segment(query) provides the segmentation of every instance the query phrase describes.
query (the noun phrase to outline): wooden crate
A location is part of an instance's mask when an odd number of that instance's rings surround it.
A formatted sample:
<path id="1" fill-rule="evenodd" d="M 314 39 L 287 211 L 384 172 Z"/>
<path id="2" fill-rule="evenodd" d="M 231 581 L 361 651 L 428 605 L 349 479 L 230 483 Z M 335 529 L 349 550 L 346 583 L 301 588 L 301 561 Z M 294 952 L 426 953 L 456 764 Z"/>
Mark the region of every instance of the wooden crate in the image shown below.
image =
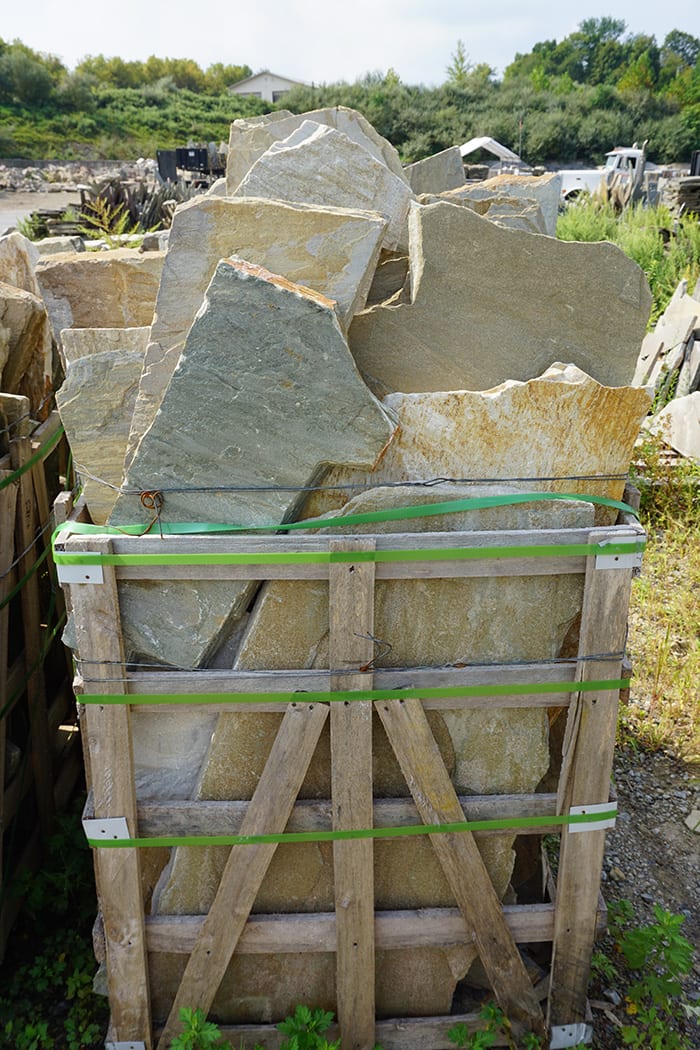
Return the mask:
<path id="1" fill-rule="evenodd" d="M 17 877 L 23 872 L 36 870 L 42 859 L 42 845 L 52 831 L 54 813 L 65 807 L 82 772 L 71 671 L 59 636 L 65 619 L 63 594 L 57 584 L 51 549 L 51 530 L 71 509 L 69 493 L 59 494 L 68 466 L 68 449 L 58 415 L 55 411 L 31 436 L 15 438 L 13 427 L 9 432 L 9 451 L 0 457 L 0 864 L 3 891 L 0 898 L 0 962 L 22 901 L 14 890 Z"/>
<path id="2" fill-rule="evenodd" d="M 611 814 L 610 783 L 631 581 L 645 538 L 633 515 L 622 515 L 616 525 L 584 529 L 350 536 L 191 536 L 59 535 L 56 553 L 74 611 L 81 676 L 76 680 L 89 765 L 88 836 L 93 844 L 111 1010 L 110 1041 L 163 1049 L 177 1029 L 179 1007 L 209 1009 L 233 953 L 335 952 L 338 1026 L 344 1048 L 438 1050 L 452 1046 L 445 1033 L 457 1020 L 478 1028 L 475 1015 L 376 1020 L 374 984 L 375 951 L 475 942 L 494 994 L 516 1029 L 551 1033 L 553 1046 L 571 1046 L 588 1036 L 586 995 L 594 936 L 601 927 L 600 880 L 606 827 Z M 331 671 L 174 671 L 131 668 L 125 662 L 117 591 L 122 580 L 274 579 L 329 580 Z M 538 663 L 385 670 L 372 668 L 374 583 L 385 579 L 520 576 L 579 573 L 585 581 L 578 658 Z M 146 802 L 136 798 L 130 728 L 133 705 L 172 703 L 172 694 L 191 694 L 203 711 L 233 711 L 245 694 L 248 710 L 285 712 L 259 785 L 250 802 Z M 325 834 L 406 824 L 458 826 L 429 836 L 456 901 L 451 908 L 375 912 L 372 879 L 372 836 L 336 837 L 333 846 L 336 911 L 327 914 L 257 915 L 250 913 L 276 843 L 254 839 L 312 827 Z M 511 796 L 457 797 L 425 716 L 425 710 L 488 707 L 566 708 L 561 774 L 557 793 Z M 207 916 L 145 916 L 140 872 L 141 849 L 153 836 L 232 833 L 255 838 L 233 847 L 214 903 Z M 503 906 L 497 899 L 468 822 L 502 817 L 515 834 L 561 834 L 556 895 L 543 903 Z M 414 801 L 372 798 L 371 717 L 377 711 L 408 783 Z M 178 952 L 189 958 L 168 1018 L 151 1018 L 148 954 Z M 331 723 L 331 803 L 300 807 L 296 797 L 325 720 Z M 551 943 L 551 973 L 544 989 L 534 990 L 516 945 Z M 222 1032 L 236 1044 L 278 1047 L 282 1037 L 273 1025 L 222 1025 Z M 268 563 L 267 558 L 303 552 L 312 560 L 300 564 Z M 538 826 L 520 827 L 522 818 L 543 818 Z M 117 837 L 117 848 L 98 844 Z M 358 699 L 336 696 L 351 689 Z M 161 564 L 143 564 L 156 554 Z"/>

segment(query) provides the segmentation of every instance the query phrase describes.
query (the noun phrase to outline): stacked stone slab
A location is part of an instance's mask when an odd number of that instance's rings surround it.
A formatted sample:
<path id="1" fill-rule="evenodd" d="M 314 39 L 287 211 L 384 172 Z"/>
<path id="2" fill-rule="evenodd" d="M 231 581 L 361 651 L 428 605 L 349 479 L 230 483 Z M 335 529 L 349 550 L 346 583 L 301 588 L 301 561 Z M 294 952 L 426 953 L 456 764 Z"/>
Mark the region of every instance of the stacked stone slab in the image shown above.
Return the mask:
<path id="1" fill-rule="evenodd" d="M 160 490 L 162 521 L 236 524 L 250 531 L 320 515 L 335 516 L 475 495 L 474 478 L 507 492 L 527 489 L 618 496 L 649 395 L 630 386 L 651 300 L 641 270 L 612 245 L 566 245 L 544 235 L 543 204 L 515 206 L 508 186 L 486 201 L 420 203 L 395 152 L 359 114 L 342 108 L 297 115 L 279 113 L 232 125 L 226 188 L 176 209 L 156 293 L 148 286 L 148 337 L 127 442 L 121 418 L 118 441 L 126 443 L 122 489 L 110 514 L 110 523 L 153 525 L 153 512 L 142 508 L 139 493 Z M 125 581 L 119 586 L 123 632 L 129 658 L 174 667 L 226 666 L 242 670 L 328 667 L 328 585 L 285 581 L 263 585 L 175 580 L 161 585 Z M 392 646 L 383 666 L 555 659 L 574 646 L 582 580 L 564 575 L 490 579 L 386 581 L 376 591 L 376 633 Z M 279 722 L 278 715 L 213 715 L 183 706 L 166 719 L 145 707 L 132 712 L 138 799 L 251 799 Z M 551 764 L 548 722 L 543 710 L 431 712 L 431 727 L 455 786 L 465 794 L 533 792 Z M 213 1005 L 223 1021 L 280 1020 L 301 1000 L 334 1009 L 334 956 L 235 956 Z M 448 1014 L 454 989 L 475 960 L 472 946 L 383 953 L 377 967 L 380 1016 Z M 281 845 L 253 910 L 263 912 L 327 911 L 333 905 L 331 848 L 326 844 Z M 144 863 L 144 882 L 157 914 L 202 914 L 213 899 L 227 851 L 178 849 L 168 858 L 154 852 Z M 376 843 L 378 909 L 450 906 L 453 900 L 428 843 Z M 575 500 L 382 524 L 381 531 L 588 527 L 597 519 L 590 504 Z M 153 953 L 151 963 L 153 1014 L 166 1016 L 184 964 L 183 956 Z M 484 839 L 483 858 L 500 898 L 513 891 L 513 836 Z M 409 794 L 384 734 L 377 728 L 374 747 L 375 791 L 391 798 Z M 308 798 L 329 798 L 329 747 L 324 735 L 301 794 Z M 423 167 L 428 193 L 440 194 L 449 180 L 442 157 Z M 522 229 L 506 229 L 476 212 L 492 210 L 519 221 Z M 437 478 L 452 479 L 433 489 L 419 483 Z M 82 327 L 68 295 L 72 328 Z M 64 341 L 69 357 L 81 339 Z"/>
<path id="2" fill-rule="evenodd" d="M 0 238 L 0 392 L 27 396 L 33 417 L 40 421 L 48 415 L 54 382 L 54 345 L 49 318 L 34 271 L 39 256 L 31 242 L 16 231 Z"/>

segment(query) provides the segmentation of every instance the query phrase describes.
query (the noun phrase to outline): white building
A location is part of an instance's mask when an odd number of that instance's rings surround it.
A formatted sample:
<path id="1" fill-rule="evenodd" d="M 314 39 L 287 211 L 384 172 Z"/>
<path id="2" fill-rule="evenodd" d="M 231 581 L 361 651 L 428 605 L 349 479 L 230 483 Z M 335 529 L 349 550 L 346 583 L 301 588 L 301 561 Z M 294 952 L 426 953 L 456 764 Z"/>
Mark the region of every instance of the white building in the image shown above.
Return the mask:
<path id="1" fill-rule="evenodd" d="M 275 74 L 268 70 L 264 70 L 229 86 L 229 92 L 245 96 L 251 96 L 259 98 L 271 103 L 277 102 L 292 88 L 296 86 L 306 86 L 301 82 Z"/>

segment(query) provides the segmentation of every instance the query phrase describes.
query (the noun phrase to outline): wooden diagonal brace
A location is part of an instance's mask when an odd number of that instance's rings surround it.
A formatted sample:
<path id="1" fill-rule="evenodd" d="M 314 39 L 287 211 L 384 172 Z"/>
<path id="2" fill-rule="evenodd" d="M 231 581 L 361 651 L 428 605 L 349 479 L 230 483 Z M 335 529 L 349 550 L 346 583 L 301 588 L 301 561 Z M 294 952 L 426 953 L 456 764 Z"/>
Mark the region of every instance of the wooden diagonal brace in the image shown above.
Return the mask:
<path id="1" fill-rule="evenodd" d="M 430 838 L 458 906 L 469 928 L 473 930 L 475 945 L 498 1002 L 516 1031 L 525 1029 L 544 1035 L 544 1019 L 530 980 L 504 917 L 502 908 L 471 831 L 457 834 L 437 834 Z M 426 825 L 461 822 L 465 817 L 419 699 L 377 701 L 376 707 L 422 819 Z"/>
<path id="2" fill-rule="evenodd" d="M 216 896 L 190 956 L 166 1024 L 158 1044 L 159 1050 L 165 1050 L 179 1030 L 179 1012 L 183 1006 L 208 1012 L 246 923 L 263 879 L 276 849 L 276 843 L 232 846 Z M 241 827 L 241 835 L 272 834 L 283 832 L 303 782 L 328 713 L 327 705 L 295 703 L 289 705 Z"/>

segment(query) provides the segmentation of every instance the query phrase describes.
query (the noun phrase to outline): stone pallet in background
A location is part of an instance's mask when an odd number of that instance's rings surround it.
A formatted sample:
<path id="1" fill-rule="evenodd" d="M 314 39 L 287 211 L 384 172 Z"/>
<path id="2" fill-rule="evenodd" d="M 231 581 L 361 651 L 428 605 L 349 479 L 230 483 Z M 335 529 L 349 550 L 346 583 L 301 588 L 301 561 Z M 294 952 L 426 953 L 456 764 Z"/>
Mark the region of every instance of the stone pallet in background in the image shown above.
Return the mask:
<path id="1" fill-rule="evenodd" d="M 237 833 L 258 834 L 452 821 L 498 815 L 509 819 L 607 804 L 632 564 L 605 553 L 611 542 L 642 543 L 643 530 L 628 518 L 614 526 L 354 536 L 178 537 L 58 536 L 59 558 L 85 550 L 127 554 L 180 553 L 182 565 L 101 565 L 104 582 L 67 588 L 74 611 L 82 713 L 89 753 L 90 818 L 126 818 L 130 836 Z M 224 1023 L 225 1036 L 278 1046 L 279 1032 L 250 1015 L 245 992 L 275 995 L 280 967 L 306 975 L 304 988 L 291 988 L 298 1002 L 325 988 L 319 1003 L 337 1011 L 344 1043 L 380 1041 L 385 1048 L 443 1046 L 446 1027 L 460 1019 L 397 1012 L 381 976 L 385 966 L 402 976 L 398 994 L 423 996 L 411 975 L 411 958 L 452 957 L 452 966 L 468 966 L 464 950 L 475 943 L 490 984 L 515 1025 L 543 1031 L 544 1020 L 514 944 L 551 943 L 555 960 L 548 983 L 551 1025 L 585 1024 L 588 968 L 598 913 L 604 831 L 552 826 L 534 828 L 562 833 L 557 899 L 503 908 L 481 854 L 490 840 L 468 833 L 431 839 L 448 890 L 436 908 L 376 907 L 372 857 L 381 847 L 362 837 L 333 845 L 331 899 L 316 910 L 268 914 L 254 904 L 275 851 L 273 846 L 232 846 L 209 914 L 147 915 L 152 887 L 168 856 L 162 849 L 96 849 L 96 867 L 112 1013 L 110 1039 L 165 1046 L 176 1029 L 179 1005 L 199 1006 Z M 166 586 L 171 574 L 198 576 L 204 567 L 186 563 L 195 554 L 213 556 L 208 577 L 325 580 L 329 586 L 328 670 L 153 671 L 125 665 L 119 618 L 119 590 L 128 580 L 151 578 L 153 587 Z M 583 582 L 581 623 L 570 659 L 522 663 L 387 669 L 374 666 L 374 611 L 381 581 L 470 582 L 479 590 L 513 578 L 560 576 L 563 570 Z M 161 761 L 171 765 L 162 732 L 195 698 L 210 694 L 214 704 L 194 707 L 196 718 L 235 717 L 237 693 L 250 694 L 244 712 L 261 722 L 265 712 L 276 715 L 278 726 L 267 739 L 270 756 L 252 793 L 217 793 L 214 801 L 151 795 L 137 784 L 143 748 L 131 749 L 145 721 L 161 725 Z M 454 709 L 464 717 L 507 706 L 519 711 L 557 709 L 566 722 L 564 745 L 549 793 L 500 794 L 497 784 L 476 797 L 454 786 L 435 721 Z M 373 706 L 400 767 L 387 791 L 373 792 L 371 727 Z M 427 691 L 424 701 L 394 698 L 323 704 L 327 690 L 406 688 Z M 325 789 L 309 798 L 301 789 L 318 743 L 330 718 Z M 444 549 L 444 559 L 384 560 L 382 552 Z M 265 555 L 306 552 L 304 564 L 266 564 Z M 562 683 L 561 692 L 520 692 L 520 685 L 535 682 Z M 431 688 L 464 686 L 462 697 L 430 699 Z M 494 558 L 491 548 L 522 545 L 523 557 Z M 454 549 L 476 548 L 477 558 L 454 557 Z M 282 1019 L 289 1004 L 276 1002 L 272 1019 Z M 578 679 L 590 682 L 590 691 L 568 691 Z M 227 564 L 224 555 L 246 554 L 242 564 Z M 547 556 L 534 557 L 532 547 L 546 543 Z M 534 831 L 511 826 L 504 831 L 521 836 Z M 309 562 L 313 552 L 322 552 L 322 563 Z M 117 703 L 99 704 L 105 692 Z M 290 690 L 301 699 L 286 704 Z"/>

